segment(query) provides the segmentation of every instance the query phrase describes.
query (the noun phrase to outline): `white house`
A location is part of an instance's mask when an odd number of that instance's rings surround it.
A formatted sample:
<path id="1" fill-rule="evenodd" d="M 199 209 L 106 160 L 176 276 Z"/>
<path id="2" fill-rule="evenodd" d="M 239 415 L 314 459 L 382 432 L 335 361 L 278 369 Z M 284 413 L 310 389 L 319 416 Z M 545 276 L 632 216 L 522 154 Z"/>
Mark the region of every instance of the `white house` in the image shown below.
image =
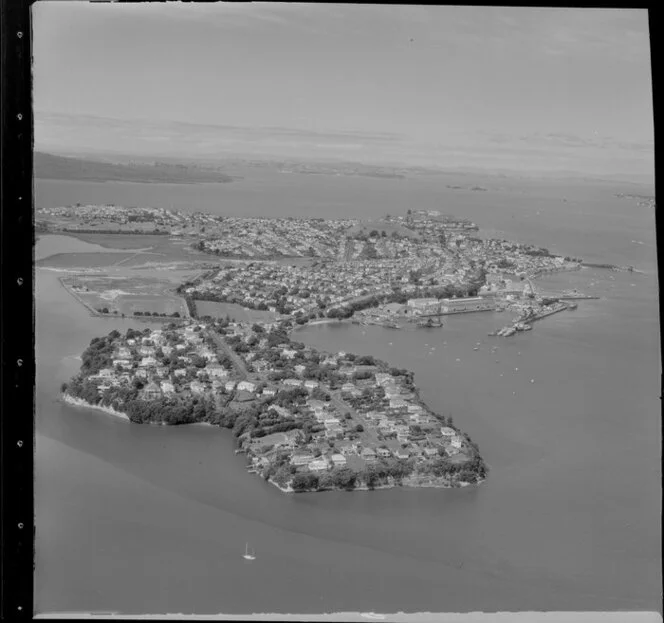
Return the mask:
<path id="1" fill-rule="evenodd" d="M 142 358 L 142 359 L 139 365 L 143 367 L 155 366 L 157 364 L 157 360 L 153 357 L 150 356 Z"/>
<path id="2" fill-rule="evenodd" d="M 310 471 L 325 471 L 329 469 L 329 464 L 327 460 L 321 457 L 321 458 L 313 460 L 314 461 L 309 462 L 308 466 Z"/>
<path id="3" fill-rule="evenodd" d="M 307 465 L 315 459 L 311 454 L 301 453 L 296 453 L 291 456 L 290 462 L 292 465 L 299 466 Z"/>
<path id="4" fill-rule="evenodd" d="M 313 380 L 307 380 L 304 382 L 304 386 L 308 391 L 312 391 L 318 387 L 319 387 L 319 383 L 317 381 Z"/>
<path id="5" fill-rule="evenodd" d="M 444 436 L 451 437 L 456 435 L 456 431 L 452 428 L 443 426 L 445 427 L 441 427 L 441 434 Z"/>
<path id="6" fill-rule="evenodd" d="M 237 390 L 240 391 L 246 391 L 252 393 L 256 390 L 256 385 L 253 383 L 249 381 L 242 381 L 237 384 Z"/>
<path id="7" fill-rule="evenodd" d="M 191 392 L 196 394 L 200 394 L 204 393 L 205 387 L 201 382 L 195 380 L 190 383 L 190 388 Z"/>
<path id="8" fill-rule="evenodd" d="M 204 369 L 208 373 L 210 377 L 217 378 L 226 378 L 228 375 L 228 371 L 224 367 L 217 363 L 208 363 Z"/>
<path id="9" fill-rule="evenodd" d="M 450 445 L 455 448 L 460 449 L 462 446 L 462 438 L 458 436 L 455 436 L 450 439 Z"/>
<path id="10" fill-rule="evenodd" d="M 173 384 L 171 382 L 167 381 L 162 381 L 160 385 L 161 389 L 164 394 L 170 394 L 175 392 L 175 388 Z"/>
<path id="11" fill-rule="evenodd" d="M 390 399 L 390 408 L 397 409 L 405 408 L 409 405 L 406 401 L 401 398 L 394 398 Z"/>
<path id="12" fill-rule="evenodd" d="M 340 467 L 345 466 L 347 462 L 346 457 L 342 454 L 332 454 L 331 459 L 335 467 Z"/>
<path id="13" fill-rule="evenodd" d="M 227 381 L 224 387 L 226 391 L 229 392 L 234 390 L 236 385 L 236 381 Z"/>

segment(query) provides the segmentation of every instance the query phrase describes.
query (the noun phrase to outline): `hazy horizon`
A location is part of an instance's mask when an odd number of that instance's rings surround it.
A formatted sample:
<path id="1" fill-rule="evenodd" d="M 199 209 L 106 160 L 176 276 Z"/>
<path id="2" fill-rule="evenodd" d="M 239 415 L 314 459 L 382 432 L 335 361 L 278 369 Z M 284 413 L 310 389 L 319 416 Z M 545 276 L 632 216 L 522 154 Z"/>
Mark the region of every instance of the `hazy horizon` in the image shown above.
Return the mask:
<path id="1" fill-rule="evenodd" d="M 34 4 L 34 77 L 35 149 L 53 154 L 84 153 L 193 158 L 261 157 L 463 169 L 603 177 L 618 176 L 640 182 L 654 178 L 654 155 L 648 17 L 646 10 L 554 9 L 485 7 L 273 4 L 96 4 L 60 2 Z"/>

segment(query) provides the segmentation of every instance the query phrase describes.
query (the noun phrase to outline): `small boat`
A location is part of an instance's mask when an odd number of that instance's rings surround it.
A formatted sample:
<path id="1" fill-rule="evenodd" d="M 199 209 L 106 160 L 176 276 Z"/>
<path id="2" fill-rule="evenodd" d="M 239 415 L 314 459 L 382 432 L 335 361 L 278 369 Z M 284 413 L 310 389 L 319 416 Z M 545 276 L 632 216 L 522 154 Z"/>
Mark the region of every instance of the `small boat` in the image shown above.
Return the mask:
<path id="1" fill-rule="evenodd" d="M 474 351 L 478 351 L 480 349 L 478 347 L 474 347 L 473 349 Z"/>
<path id="2" fill-rule="evenodd" d="M 245 553 L 243 556 L 244 559 L 249 560 L 255 560 L 256 557 L 254 552 L 252 550 L 251 554 L 249 551 L 248 544 L 246 542 Z"/>

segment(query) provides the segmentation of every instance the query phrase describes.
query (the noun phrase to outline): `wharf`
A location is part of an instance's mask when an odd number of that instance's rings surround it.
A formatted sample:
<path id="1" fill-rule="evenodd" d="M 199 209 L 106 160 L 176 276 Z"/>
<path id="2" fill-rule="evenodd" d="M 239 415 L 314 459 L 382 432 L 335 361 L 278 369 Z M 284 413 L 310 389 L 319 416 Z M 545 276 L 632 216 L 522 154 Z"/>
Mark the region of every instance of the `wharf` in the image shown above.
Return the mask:
<path id="1" fill-rule="evenodd" d="M 544 311 L 522 320 L 523 323 L 531 324 L 533 322 L 540 320 L 556 313 L 564 311 L 568 309 L 567 305 L 562 305 L 550 310 Z"/>

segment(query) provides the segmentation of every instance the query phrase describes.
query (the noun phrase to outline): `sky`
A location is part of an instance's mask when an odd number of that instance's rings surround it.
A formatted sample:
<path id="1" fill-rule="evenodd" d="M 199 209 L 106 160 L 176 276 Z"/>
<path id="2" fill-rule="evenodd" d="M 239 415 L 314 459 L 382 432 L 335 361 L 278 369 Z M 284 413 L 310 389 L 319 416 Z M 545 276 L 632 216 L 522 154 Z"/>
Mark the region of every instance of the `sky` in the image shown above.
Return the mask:
<path id="1" fill-rule="evenodd" d="M 654 157 L 648 14 L 645 10 L 251 3 L 146 3 L 126 4 L 46 1 L 33 4 L 35 148 L 58 153 L 85 152 L 216 157 L 231 155 L 260 155 L 492 169 L 574 171 L 590 174 L 652 174 Z"/>

